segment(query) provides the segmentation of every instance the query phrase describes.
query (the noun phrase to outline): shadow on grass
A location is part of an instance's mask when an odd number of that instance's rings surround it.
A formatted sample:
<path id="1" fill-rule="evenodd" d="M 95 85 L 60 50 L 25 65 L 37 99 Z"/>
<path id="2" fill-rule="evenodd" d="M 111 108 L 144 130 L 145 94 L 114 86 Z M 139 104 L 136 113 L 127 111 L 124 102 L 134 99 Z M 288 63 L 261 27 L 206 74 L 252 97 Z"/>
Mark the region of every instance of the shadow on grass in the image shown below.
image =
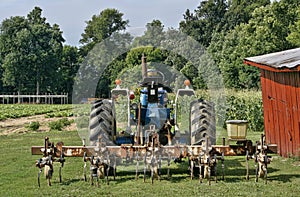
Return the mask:
<path id="1" fill-rule="evenodd" d="M 225 157 L 224 166 L 224 181 L 222 178 L 222 166 L 220 160 L 217 167 L 217 180 L 222 182 L 235 183 L 243 181 L 247 181 L 246 178 L 246 162 L 245 157 Z M 186 181 L 190 179 L 190 173 L 188 169 L 188 162 L 186 161 L 179 164 L 172 164 L 170 170 L 170 176 L 167 175 L 167 166 L 162 166 L 160 181 L 161 180 L 169 181 L 172 183 L 177 183 Z M 109 176 L 109 181 L 112 181 L 116 184 L 136 180 L 136 174 L 135 169 L 133 164 L 129 169 L 126 169 L 126 166 L 120 167 L 117 166 L 117 173 L 116 178 L 114 181 L 113 176 Z M 278 175 L 279 169 L 274 168 L 269 165 L 268 168 L 268 181 L 280 181 L 284 183 L 288 182 L 292 182 L 296 178 L 300 178 L 300 174 L 286 174 Z M 253 160 L 249 160 L 249 171 L 250 181 L 255 180 L 255 163 Z M 69 185 L 76 182 L 83 181 L 83 179 L 71 179 L 64 181 L 63 179 L 62 185 Z M 144 174 L 142 166 L 140 166 L 138 176 L 138 181 L 143 181 Z M 146 183 L 151 183 L 151 173 L 148 168 L 146 175 Z M 194 174 L 194 180 L 199 180 L 199 172 L 196 171 Z M 211 181 L 215 180 L 215 176 L 211 176 Z M 102 182 L 105 183 L 106 179 L 101 179 Z M 160 180 L 155 179 L 155 183 Z M 89 176 L 89 172 L 87 172 L 87 176 Z"/>
<path id="2" fill-rule="evenodd" d="M 66 180 L 62 180 L 62 182 L 61 183 L 57 182 L 58 183 L 62 185 L 67 186 L 71 184 L 76 183 L 81 181 L 84 182 L 84 180 L 82 179 L 70 179 Z"/>
<path id="3" fill-rule="evenodd" d="M 289 182 L 293 182 L 293 179 L 298 178 L 300 178 L 300 175 L 298 174 L 283 174 L 279 175 L 272 175 L 274 176 L 270 175 L 268 176 L 268 180 L 273 181 L 279 181 L 285 183 Z"/>
<path id="4" fill-rule="evenodd" d="M 168 176 L 166 168 L 162 168 L 160 178 L 160 180 L 165 180 L 173 182 L 179 182 L 188 177 L 189 177 L 189 174 L 186 166 L 179 166 L 178 168 L 174 168 L 170 169 L 170 173 L 169 171 L 170 176 Z M 119 183 L 124 182 L 130 180 L 136 180 L 136 172 L 134 171 L 117 171 L 116 182 Z M 145 181 L 148 182 L 150 181 L 151 183 L 151 173 L 149 169 L 148 169 L 146 173 L 146 177 Z M 144 178 L 144 174 L 143 170 L 139 170 L 138 176 L 138 180 L 143 180 Z M 159 181 L 159 180 L 156 176 L 154 181 Z M 110 180 L 113 180 L 113 178 L 114 177 L 110 176 Z"/>

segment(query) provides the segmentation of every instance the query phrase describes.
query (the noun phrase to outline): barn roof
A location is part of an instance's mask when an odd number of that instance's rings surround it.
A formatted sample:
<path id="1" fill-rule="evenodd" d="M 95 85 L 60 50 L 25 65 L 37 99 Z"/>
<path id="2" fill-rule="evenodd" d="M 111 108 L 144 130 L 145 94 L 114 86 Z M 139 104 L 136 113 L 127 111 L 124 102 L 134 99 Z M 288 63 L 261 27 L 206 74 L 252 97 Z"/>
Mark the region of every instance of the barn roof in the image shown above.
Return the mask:
<path id="1" fill-rule="evenodd" d="M 283 72 L 300 71 L 300 48 L 295 48 L 297 49 L 294 49 L 278 52 L 257 56 L 246 58 L 244 59 L 244 63 L 250 65 L 258 67 L 262 69 L 269 70 L 277 72 Z"/>

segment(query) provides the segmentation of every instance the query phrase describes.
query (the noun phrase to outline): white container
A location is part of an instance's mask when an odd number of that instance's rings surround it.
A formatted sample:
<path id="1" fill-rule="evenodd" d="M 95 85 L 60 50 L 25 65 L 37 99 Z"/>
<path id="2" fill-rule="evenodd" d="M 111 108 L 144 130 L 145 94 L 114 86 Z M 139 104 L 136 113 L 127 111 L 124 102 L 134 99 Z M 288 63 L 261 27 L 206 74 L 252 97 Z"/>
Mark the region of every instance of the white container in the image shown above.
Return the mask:
<path id="1" fill-rule="evenodd" d="M 235 140 L 246 139 L 247 131 L 247 129 L 248 121 L 244 120 L 230 120 L 226 121 L 228 136 L 231 139 Z"/>

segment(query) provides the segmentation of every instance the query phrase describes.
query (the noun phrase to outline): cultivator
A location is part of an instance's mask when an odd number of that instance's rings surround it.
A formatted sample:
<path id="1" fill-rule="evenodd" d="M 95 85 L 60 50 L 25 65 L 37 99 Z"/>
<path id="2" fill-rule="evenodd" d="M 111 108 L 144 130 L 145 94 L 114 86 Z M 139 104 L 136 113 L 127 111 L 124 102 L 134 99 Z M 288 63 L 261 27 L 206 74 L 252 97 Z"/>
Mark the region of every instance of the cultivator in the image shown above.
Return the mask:
<path id="1" fill-rule="evenodd" d="M 223 181 L 225 175 L 224 171 L 225 167 L 224 161 L 226 156 L 237 156 L 246 155 L 246 179 L 249 180 L 249 160 L 252 159 L 255 161 L 256 175 L 255 181 L 260 177 L 264 178 L 267 184 L 267 166 L 271 161 L 271 157 L 267 155 L 268 151 L 272 153 L 276 152 L 276 145 L 266 146 L 262 137 L 261 141 L 254 146 L 248 147 L 237 145 L 221 145 L 205 146 L 183 145 L 177 144 L 170 146 L 156 146 L 154 139 L 150 145 L 140 146 L 129 145 L 115 146 L 105 146 L 105 143 L 101 143 L 101 138 L 99 138 L 99 143 L 95 146 L 86 146 L 85 143 L 81 146 L 65 146 L 60 142 L 53 146 L 54 143 L 49 142 L 49 138 L 45 138 L 45 144 L 43 147 L 39 146 L 32 146 L 32 154 L 37 155 L 43 153 L 43 157 L 36 161 L 36 165 L 39 169 L 38 178 L 38 184 L 40 187 L 40 174 L 45 167 L 45 174 L 49 187 L 51 184 L 51 180 L 53 172 L 53 163 L 56 162 L 62 163 L 59 169 L 59 180 L 62 181 L 62 175 L 61 170 L 64 165 L 65 157 L 82 157 L 84 162 L 83 178 L 88 182 L 87 173 L 88 162 L 90 167 L 90 175 L 89 179 L 92 186 L 95 180 L 98 186 L 100 179 L 105 179 L 107 184 L 109 184 L 109 176 L 113 176 L 114 181 L 117 175 L 117 166 L 122 164 L 122 162 L 126 164 L 136 162 L 136 179 L 138 179 L 140 171 L 140 165 L 143 164 L 143 179 L 146 183 L 147 172 L 150 171 L 152 185 L 156 177 L 160 181 L 162 174 L 162 161 L 165 160 L 167 164 L 167 177 L 170 177 L 170 167 L 171 161 L 179 162 L 184 158 L 188 158 L 190 174 L 191 179 L 198 175 L 199 181 L 201 184 L 205 178 L 210 186 L 213 176 L 216 183 L 218 174 Z M 221 174 L 216 170 L 221 162 Z"/>

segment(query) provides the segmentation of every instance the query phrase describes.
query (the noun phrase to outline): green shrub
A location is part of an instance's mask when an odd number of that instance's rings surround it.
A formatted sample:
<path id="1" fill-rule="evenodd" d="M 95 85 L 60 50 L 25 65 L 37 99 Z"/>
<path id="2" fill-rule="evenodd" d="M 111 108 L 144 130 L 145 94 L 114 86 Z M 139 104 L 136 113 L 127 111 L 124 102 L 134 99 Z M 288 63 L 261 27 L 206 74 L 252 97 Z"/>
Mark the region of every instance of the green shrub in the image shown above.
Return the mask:
<path id="1" fill-rule="evenodd" d="M 37 131 L 39 129 L 40 125 L 41 124 L 37 121 L 33 122 L 30 122 L 29 125 L 26 126 L 26 128 L 32 131 Z"/>
<path id="2" fill-rule="evenodd" d="M 49 123 L 49 126 L 51 130 L 57 130 L 61 131 L 63 127 L 64 128 L 66 126 L 72 125 L 70 124 L 74 122 L 73 120 L 68 120 L 68 118 L 63 118 L 56 121 L 53 121 Z"/>

